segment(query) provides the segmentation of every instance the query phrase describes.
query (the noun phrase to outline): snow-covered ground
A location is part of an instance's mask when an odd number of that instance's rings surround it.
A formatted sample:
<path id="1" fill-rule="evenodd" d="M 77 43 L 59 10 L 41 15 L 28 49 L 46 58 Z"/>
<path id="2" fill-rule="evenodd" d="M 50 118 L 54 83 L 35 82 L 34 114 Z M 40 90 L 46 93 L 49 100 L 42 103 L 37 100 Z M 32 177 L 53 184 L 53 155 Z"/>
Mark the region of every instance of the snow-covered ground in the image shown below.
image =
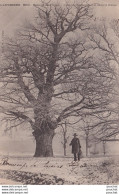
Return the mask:
<path id="1" fill-rule="evenodd" d="M 37 184 L 35 185 L 44 184 L 56 184 L 60 185 L 65 184 L 76 184 L 80 185 L 81 184 L 86 185 L 91 184 L 102 184 L 100 185 L 109 184 L 114 184 L 118 185 L 119 183 L 119 156 L 102 157 L 88 158 L 82 158 L 80 162 L 76 162 L 74 165 L 72 162 L 72 158 L 55 157 L 51 158 L 34 158 L 30 156 L 26 157 L 18 157 L 12 156 L 14 157 L 9 157 L 8 162 L 8 164 L 3 165 L 3 157 L 0 158 L 0 182 L 1 184 L 5 184 L 5 180 L 7 180 L 6 184 Z"/>

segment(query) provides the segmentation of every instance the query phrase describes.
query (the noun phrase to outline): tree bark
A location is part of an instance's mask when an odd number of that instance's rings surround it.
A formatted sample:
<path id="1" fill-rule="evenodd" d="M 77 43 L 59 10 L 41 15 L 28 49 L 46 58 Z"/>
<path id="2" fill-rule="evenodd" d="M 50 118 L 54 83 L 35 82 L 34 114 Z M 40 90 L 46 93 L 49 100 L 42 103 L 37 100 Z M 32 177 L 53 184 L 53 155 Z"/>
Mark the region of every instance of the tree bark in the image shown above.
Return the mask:
<path id="1" fill-rule="evenodd" d="M 107 142 L 103 141 L 103 149 L 104 157 L 106 154 L 106 143 Z"/>
<path id="2" fill-rule="evenodd" d="M 64 156 L 66 156 L 66 142 L 64 145 Z"/>
<path id="3" fill-rule="evenodd" d="M 53 131 L 50 133 L 41 134 L 35 137 L 36 143 L 36 147 L 34 157 L 52 157 L 53 155 L 52 141 L 53 141 L 54 132 Z"/>
<path id="4" fill-rule="evenodd" d="M 34 156 L 37 157 L 51 157 L 53 156 L 53 152 L 52 143 L 54 135 L 54 131 L 57 126 L 57 123 L 51 119 L 50 114 L 50 105 L 52 97 L 52 91 L 45 87 L 44 92 L 45 93 L 39 94 L 37 101 L 39 102 L 35 105 L 34 112 L 34 118 L 35 120 L 33 130 L 33 134 L 35 138 L 36 142 L 36 148 Z M 53 90 L 54 89 L 49 86 L 49 88 Z"/>
<path id="5" fill-rule="evenodd" d="M 86 135 L 86 158 L 88 155 L 88 135 Z"/>

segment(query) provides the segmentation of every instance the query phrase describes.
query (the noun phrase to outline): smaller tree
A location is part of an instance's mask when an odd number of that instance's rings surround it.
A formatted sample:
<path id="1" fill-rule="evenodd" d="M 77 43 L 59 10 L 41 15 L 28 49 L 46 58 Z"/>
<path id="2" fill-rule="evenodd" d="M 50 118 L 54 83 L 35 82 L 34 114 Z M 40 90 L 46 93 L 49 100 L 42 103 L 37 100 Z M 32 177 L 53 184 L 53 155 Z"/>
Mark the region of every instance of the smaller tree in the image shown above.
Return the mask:
<path id="1" fill-rule="evenodd" d="M 64 152 L 64 156 L 66 156 L 67 152 L 66 154 L 67 142 L 67 141 L 69 137 L 68 135 L 67 137 L 67 121 L 65 121 L 65 122 L 61 124 L 62 129 L 61 133 L 62 132 L 63 137 L 63 141 L 61 142 L 63 146 Z"/>
<path id="2" fill-rule="evenodd" d="M 83 128 L 82 129 L 85 137 L 84 137 L 86 145 L 86 158 L 88 155 L 89 150 L 88 152 L 88 150 L 90 146 L 89 143 L 90 139 L 89 141 L 90 133 L 90 123 L 91 125 L 90 116 L 88 115 L 84 115 L 82 118 L 83 124 Z"/>
<path id="3" fill-rule="evenodd" d="M 103 153 L 105 157 L 106 154 L 106 141 L 102 141 L 103 147 Z"/>

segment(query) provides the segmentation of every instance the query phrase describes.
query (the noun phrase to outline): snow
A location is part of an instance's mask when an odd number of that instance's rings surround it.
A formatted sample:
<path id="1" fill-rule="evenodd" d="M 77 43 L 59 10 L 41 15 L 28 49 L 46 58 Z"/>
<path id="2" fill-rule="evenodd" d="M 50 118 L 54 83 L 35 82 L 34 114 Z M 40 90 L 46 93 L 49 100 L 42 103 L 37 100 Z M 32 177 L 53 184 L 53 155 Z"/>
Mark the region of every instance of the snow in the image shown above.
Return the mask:
<path id="1" fill-rule="evenodd" d="M 1 157 L 0 170 L 0 182 L 5 182 L 8 178 L 9 182 L 11 180 L 10 184 L 18 182 L 24 184 L 68 184 L 87 185 L 98 184 L 102 185 L 106 184 L 119 184 L 119 156 L 115 156 L 88 158 L 83 158 L 78 162 L 74 163 L 72 158 L 57 157 L 49 158 L 35 158 L 30 156 L 24 157 L 18 156 L 20 157 L 11 156 L 13 157 L 9 157 L 7 165 L 2 165 L 2 159 Z M 4 180 L 5 177 L 5 181 Z"/>

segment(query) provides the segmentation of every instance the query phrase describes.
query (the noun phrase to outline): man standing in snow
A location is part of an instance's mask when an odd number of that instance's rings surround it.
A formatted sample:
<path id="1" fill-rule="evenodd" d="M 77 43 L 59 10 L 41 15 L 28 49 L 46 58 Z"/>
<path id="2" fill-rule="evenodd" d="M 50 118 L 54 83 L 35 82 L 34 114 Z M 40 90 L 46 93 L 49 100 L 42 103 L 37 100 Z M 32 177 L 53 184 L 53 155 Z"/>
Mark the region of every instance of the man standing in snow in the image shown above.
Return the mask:
<path id="1" fill-rule="evenodd" d="M 76 161 L 78 157 L 78 161 L 80 160 L 81 148 L 80 142 L 78 137 L 77 139 L 77 135 L 78 134 L 74 133 L 74 137 L 69 145 L 72 145 L 72 152 L 74 155 L 74 161 Z"/>

